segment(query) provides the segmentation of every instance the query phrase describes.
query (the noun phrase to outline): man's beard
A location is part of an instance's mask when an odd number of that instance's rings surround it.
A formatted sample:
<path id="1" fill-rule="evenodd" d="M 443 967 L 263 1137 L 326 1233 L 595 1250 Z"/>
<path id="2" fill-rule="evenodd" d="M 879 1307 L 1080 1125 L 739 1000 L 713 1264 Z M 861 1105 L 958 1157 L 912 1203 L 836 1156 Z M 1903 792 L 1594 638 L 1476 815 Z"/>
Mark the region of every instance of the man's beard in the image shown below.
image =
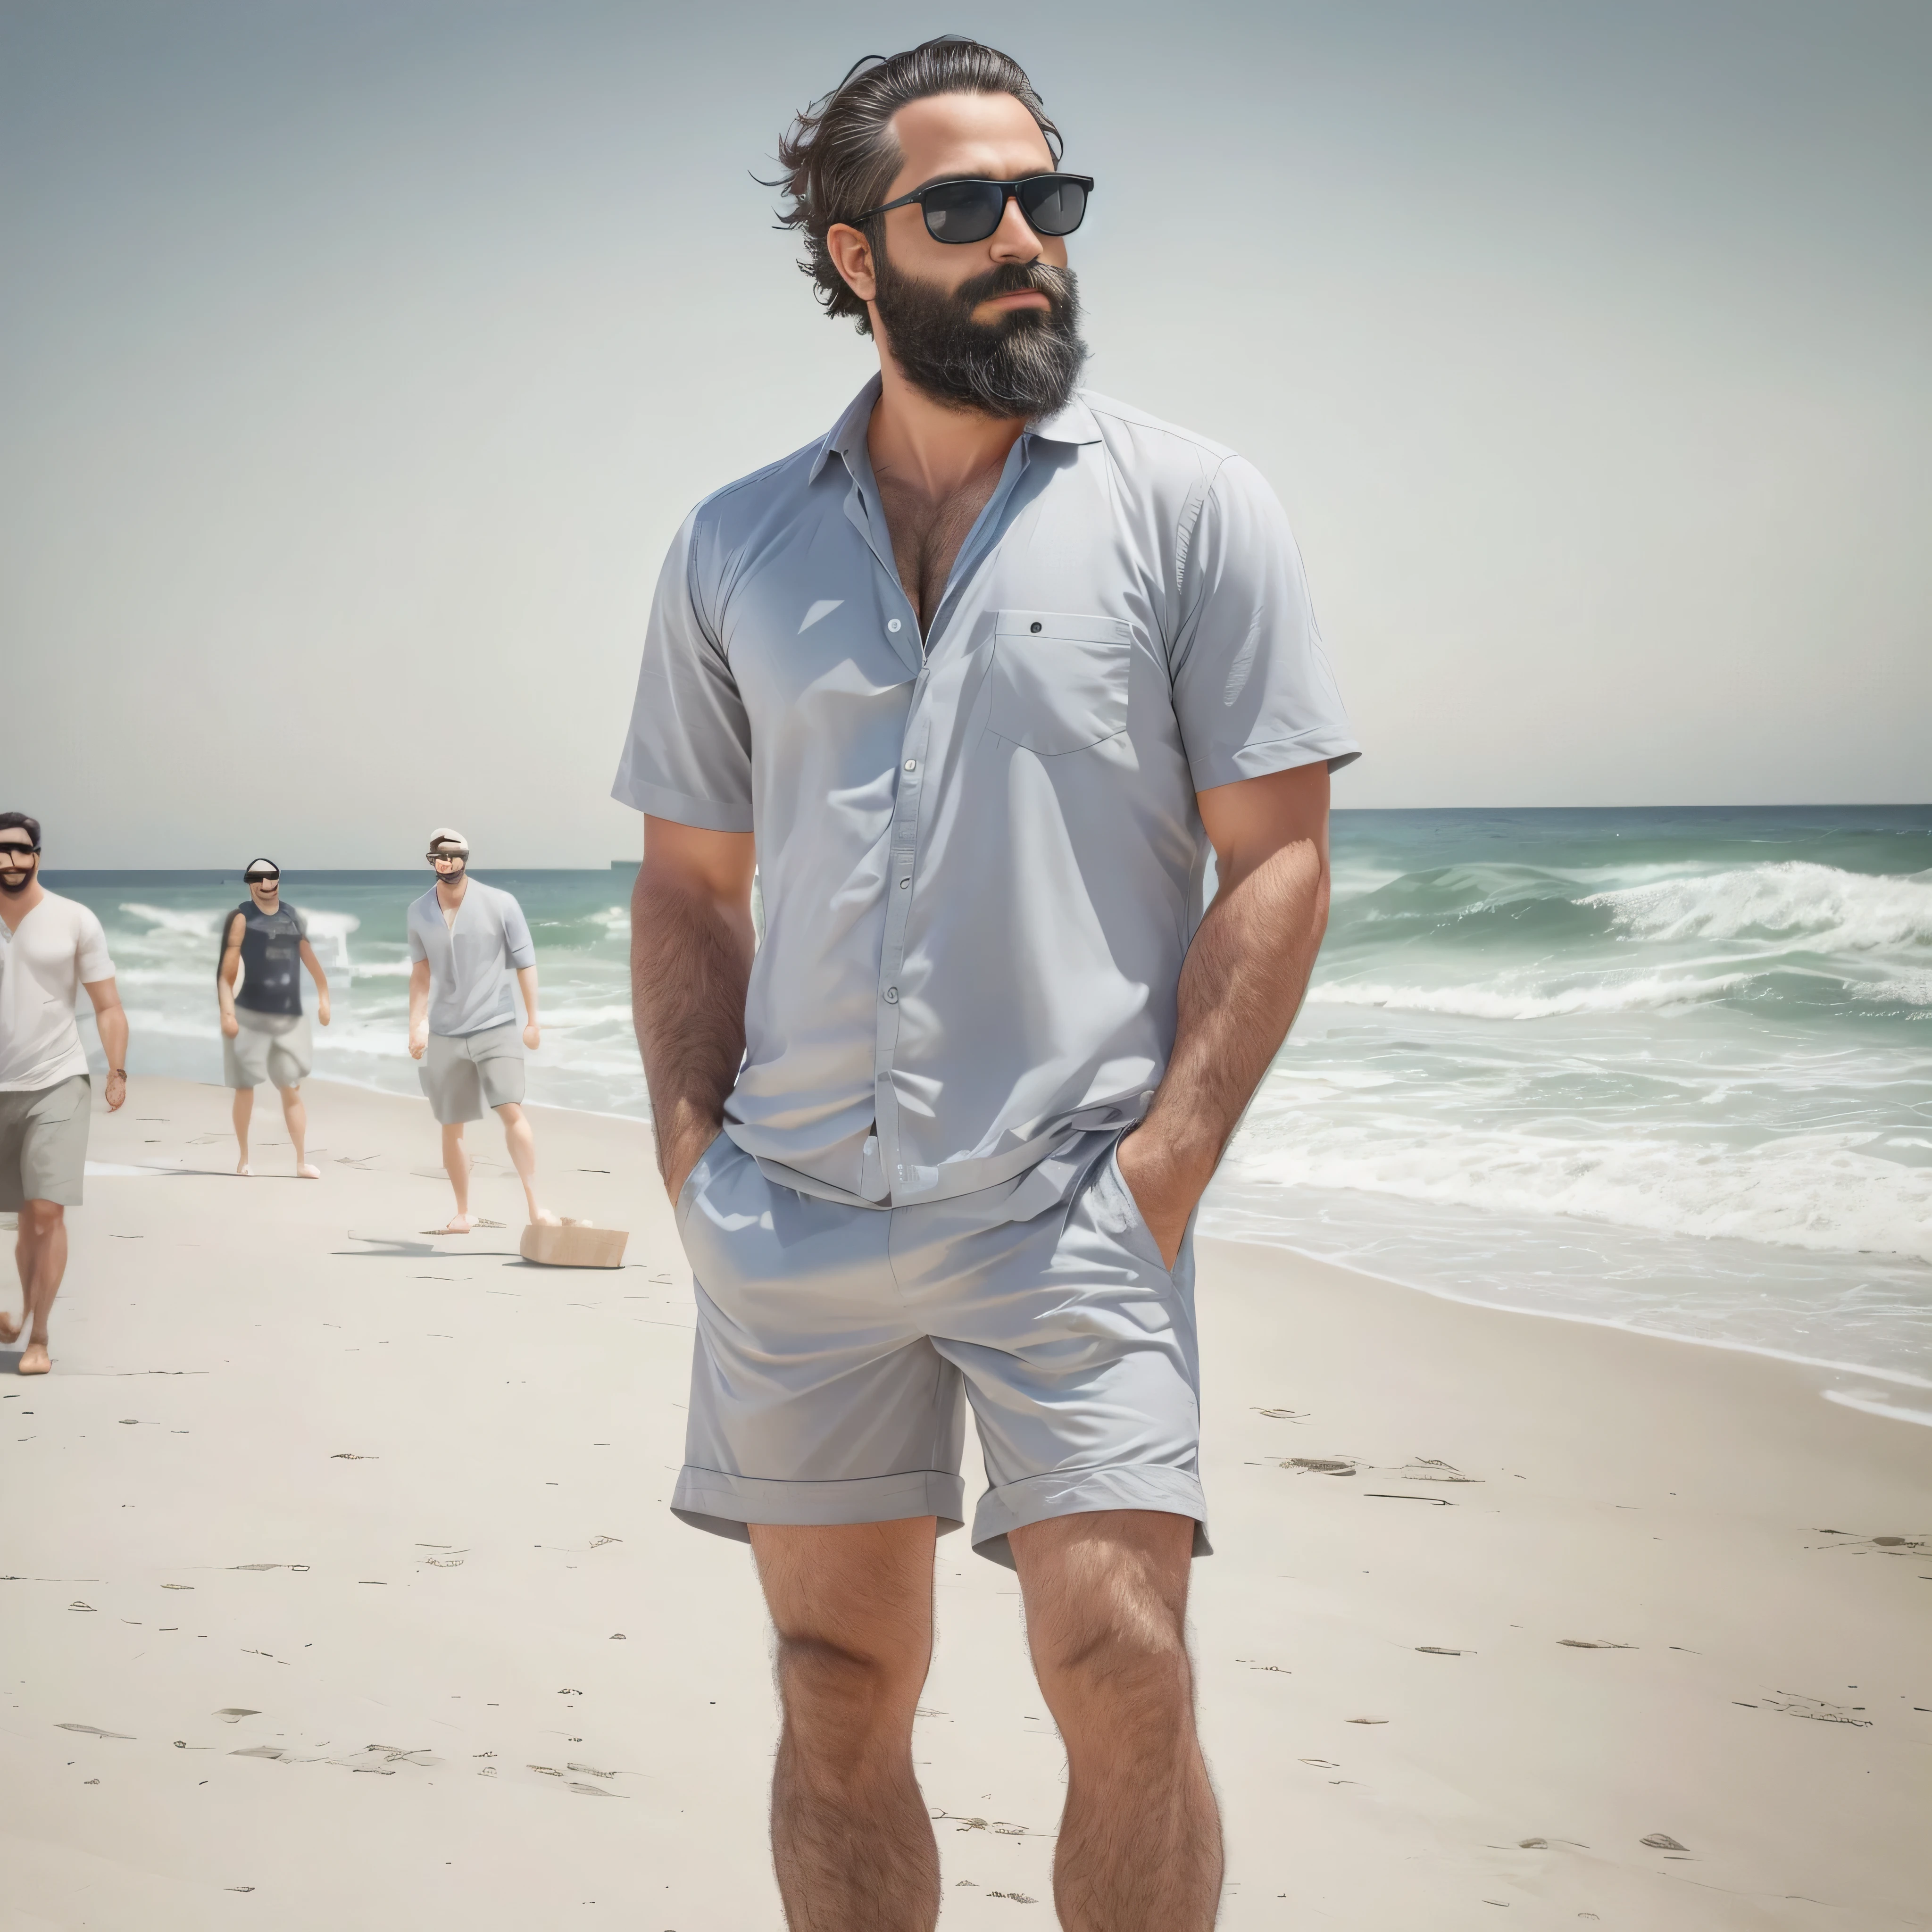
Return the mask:
<path id="1" fill-rule="evenodd" d="M 1070 401 L 1089 350 L 1078 334 L 1078 307 L 1076 278 L 1070 271 L 1041 262 L 1002 264 L 950 291 L 898 270 L 883 247 L 875 251 L 876 305 L 887 334 L 889 352 L 911 384 L 937 402 L 1000 418 L 1046 417 Z M 1010 310 L 991 325 L 973 321 L 974 308 L 992 296 L 1034 290 L 1046 297 L 1049 307 Z"/>
<path id="2" fill-rule="evenodd" d="M 31 866 L 23 870 L 0 870 L 0 890 L 10 895 L 17 896 L 24 892 L 34 881 L 37 868 Z"/>

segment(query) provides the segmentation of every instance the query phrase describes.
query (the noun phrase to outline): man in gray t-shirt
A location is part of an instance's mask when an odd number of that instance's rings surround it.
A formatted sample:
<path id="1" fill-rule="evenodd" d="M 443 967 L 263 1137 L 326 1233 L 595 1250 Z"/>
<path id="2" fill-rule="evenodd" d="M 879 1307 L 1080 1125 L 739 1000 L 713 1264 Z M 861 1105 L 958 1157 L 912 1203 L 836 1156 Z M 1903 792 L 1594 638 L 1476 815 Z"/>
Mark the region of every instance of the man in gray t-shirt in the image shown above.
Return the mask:
<path id="1" fill-rule="evenodd" d="M 523 1185 L 530 1222 L 556 1226 L 558 1219 L 537 1200 L 534 1134 L 521 1106 L 524 1094 L 524 1047 L 534 1052 L 540 1045 L 535 952 L 526 921 L 513 895 L 469 878 L 469 842 L 447 826 L 432 833 L 427 855 L 437 878 L 434 887 L 408 908 L 407 931 L 411 960 L 410 1052 L 419 1063 L 419 1081 L 442 1128 L 443 1163 L 455 1193 L 456 1211 L 442 1232 L 466 1234 L 478 1224 L 469 1208 L 470 1161 L 464 1140 L 464 1125 L 492 1108 L 503 1123 L 508 1150 Z M 519 1043 L 509 979 L 514 972 L 527 1016 Z"/>

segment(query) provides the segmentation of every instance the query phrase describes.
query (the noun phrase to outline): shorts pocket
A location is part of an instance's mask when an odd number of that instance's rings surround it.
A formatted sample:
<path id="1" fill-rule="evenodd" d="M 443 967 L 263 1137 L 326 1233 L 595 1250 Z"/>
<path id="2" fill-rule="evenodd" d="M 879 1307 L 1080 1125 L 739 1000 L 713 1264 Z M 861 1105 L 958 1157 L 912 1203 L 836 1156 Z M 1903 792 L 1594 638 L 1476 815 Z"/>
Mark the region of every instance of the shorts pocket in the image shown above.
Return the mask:
<path id="1" fill-rule="evenodd" d="M 1124 732 L 1127 726 L 1132 649 L 1132 628 L 1125 620 L 1097 616 L 1008 610 L 995 613 L 995 633 L 989 676 L 991 693 L 986 727 L 994 736 L 1042 755 L 1060 755 L 1089 747 Z"/>
<path id="2" fill-rule="evenodd" d="M 1115 1141 L 1108 1154 L 1105 1174 L 1118 1197 L 1118 1210 L 1124 1222 L 1124 1243 L 1156 1268 L 1162 1276 L 1172 1279 L 1172 1272 L 1120 1167 L 1118 1159 L 1119 1139 Z"/>
<path id="3" fill-rule="evenodd" d="M 722 1129 L 686 1176 L 674 1205 L 674 1223 L 681 1231 L 691 1208 L 709 1178 L 713 1156 L 728 1136 Z"/>

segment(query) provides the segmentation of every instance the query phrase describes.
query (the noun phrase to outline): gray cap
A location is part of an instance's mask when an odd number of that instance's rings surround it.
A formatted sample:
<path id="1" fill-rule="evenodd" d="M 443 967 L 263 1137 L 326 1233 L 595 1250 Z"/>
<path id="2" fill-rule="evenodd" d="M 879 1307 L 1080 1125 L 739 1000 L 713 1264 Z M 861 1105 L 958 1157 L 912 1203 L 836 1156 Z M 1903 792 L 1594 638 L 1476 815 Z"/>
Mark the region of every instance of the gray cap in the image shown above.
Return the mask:
<path id="1" fill-rule="evenodd" d="M 433 831 L 429 838 L 429 849 L 434 851 L 440 846 L 447 844 L 457 847 L 466 857 L 470 850 L 469 842 L 461 832 L 452 828 L 445 826 Z"/>

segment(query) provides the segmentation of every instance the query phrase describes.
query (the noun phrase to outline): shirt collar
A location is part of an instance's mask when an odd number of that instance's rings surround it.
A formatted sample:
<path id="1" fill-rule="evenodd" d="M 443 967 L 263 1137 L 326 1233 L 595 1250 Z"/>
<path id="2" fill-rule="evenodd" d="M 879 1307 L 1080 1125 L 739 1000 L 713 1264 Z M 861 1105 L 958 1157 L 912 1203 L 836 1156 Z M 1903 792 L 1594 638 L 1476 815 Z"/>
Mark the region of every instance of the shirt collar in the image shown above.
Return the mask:
<path id="1" fill-rule="evenodd" d="M 871 416 L 882 389 L 881 379 L 876 373 L 869 379 L 820 442 L 808 477 L 808 483 L 814 482 L 834 454 L 842 458 L 855 477 L 860 470 L 854 458 L 864 448 Z M 1030 421 L 1024 434 L 1024 437 L 1074 446 L 1099 442 L 1102 440 L 1096 420 L 1078 392 L 1064 406 L 1052 415 Z"/>
<path id="2" fill-rule="evenodd" d="M 859 473 L 852 458 L 865 445 L 870 418 L 882 388 L 882 379 L 876 374 L 871 376 L 823 440 L 808 474 L 808 484 L 814 481 L 834 454 L 843 458 L 854 475 Z"/>
<path id="3" fill-rule="evenodd" d="M 1034 419 L 1028 424 L 1025 433 L 1029 438 L 1072 445 L 1094 444 L 1102 440 L 1097 422 L 1081 394 L 1077 392 L 1060 410 L 1048 416 Z"/>

